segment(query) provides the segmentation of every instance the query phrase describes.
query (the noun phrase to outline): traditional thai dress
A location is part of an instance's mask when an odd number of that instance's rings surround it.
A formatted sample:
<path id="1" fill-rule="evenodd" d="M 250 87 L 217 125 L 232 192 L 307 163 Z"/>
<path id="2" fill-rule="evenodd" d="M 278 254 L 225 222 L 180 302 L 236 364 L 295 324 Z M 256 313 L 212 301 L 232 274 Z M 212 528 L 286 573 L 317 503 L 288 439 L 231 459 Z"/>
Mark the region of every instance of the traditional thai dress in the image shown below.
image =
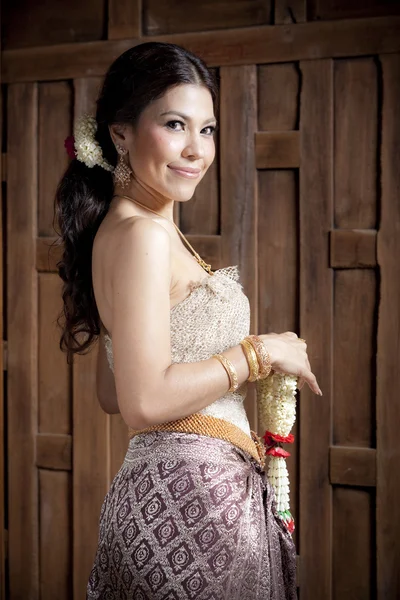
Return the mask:
<path id="1" fill-rule="evenodd" d="M 246 451 L 246 441 L 252 443 L 251 429 L 243 403 L 247 386 L 247 381 L 235 392 L 229 392 L 197 413 L 206 416 L 210 423 L 225 424 L 237 433 L 238 444 L 210 435 L 178 431 L 148 431 L 131 436 L 125 459 L 106 496 L 101 510 L 98 546 L 87 589 L 87 600 L 98 600 L 292 600 L 297 598 L 295 575 L 296 553 L 292 538 L 276 511 L 275 497 L 262 466 L 253 453 Z M 250 332 L 250 306 L 239 280 L 239 272 L 235 265 L 218 270 L 192 286 L 189 296 L 171 309 L 171 350 L 173 363 L 202 361 L 237 344 Z M 112 341 L 107 335 L 105 339 L 109 363 L 113 370 Z M 162 396 L 154 402 L 163 402 Z"/>

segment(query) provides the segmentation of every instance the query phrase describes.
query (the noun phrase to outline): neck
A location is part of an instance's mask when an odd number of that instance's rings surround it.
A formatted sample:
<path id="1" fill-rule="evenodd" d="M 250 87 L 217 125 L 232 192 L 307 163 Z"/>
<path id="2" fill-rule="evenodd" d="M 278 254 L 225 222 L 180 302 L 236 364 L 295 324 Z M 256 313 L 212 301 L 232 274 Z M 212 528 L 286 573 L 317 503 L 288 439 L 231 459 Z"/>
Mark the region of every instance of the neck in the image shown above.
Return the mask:
<path id="1" fill-rule="evenodd" d="M 114 189 L 114 194 L 123 196 L 127 196 L 141 204 L 143 207 L 135 203 L 138 209 L 143 211 L 147 208 L 158 213 L 169 220 L 173 221 L 174 201 L 163 196 L 156 191 L 134 177 L 132 177 L 129 187 L 125 188 L 116 185 Z"/>

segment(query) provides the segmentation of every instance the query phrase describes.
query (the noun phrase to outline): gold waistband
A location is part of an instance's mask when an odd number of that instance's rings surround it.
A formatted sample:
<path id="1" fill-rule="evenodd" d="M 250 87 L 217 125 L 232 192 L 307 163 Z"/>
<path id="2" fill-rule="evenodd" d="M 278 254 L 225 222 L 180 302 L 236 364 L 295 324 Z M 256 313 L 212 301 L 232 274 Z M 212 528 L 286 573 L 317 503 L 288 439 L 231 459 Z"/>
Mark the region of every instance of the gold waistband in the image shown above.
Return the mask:
<path id="1" fill-rule="evenodd" d="M 174 431 L 186 433 L 196 433 L 218 438 L 229 442 L 235 445 L 251 455 L 264 469 L 265 463 L 265 452 L 263 444 L 257 434 L 252 430 L 250 438 L 242 429 L 226 420 L 199 413 L 195 413 L 187 417 L 173 421 L 154 425 L 144 429 L 136 430 L 129 428 L 129 437 L 131 438 L 139 434 L 158 430 L 163 431 Z"/>

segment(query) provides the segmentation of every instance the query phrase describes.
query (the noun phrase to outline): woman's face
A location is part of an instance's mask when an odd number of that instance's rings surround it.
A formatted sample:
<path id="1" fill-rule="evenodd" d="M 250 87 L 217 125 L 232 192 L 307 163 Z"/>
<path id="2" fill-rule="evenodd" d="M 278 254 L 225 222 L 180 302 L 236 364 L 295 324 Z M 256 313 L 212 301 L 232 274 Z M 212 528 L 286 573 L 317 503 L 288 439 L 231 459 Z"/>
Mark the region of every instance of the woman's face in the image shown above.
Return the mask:
<path id="1" fill-rule="evenodd" d="M 196 187 L 204 176 L 215 156 L 214 132 L 216 125 L 211 94 L 205 86 L 192 84 L 182 84 L 168 90 L 163 96 L 150 104 L 142 113 L 135 128 L 127 128 L 125 135 L 125 146 L 129 151 L 129 161 L 136 180 L 170 200 L 183 201 L 189 200 L 193 195 Z"/>

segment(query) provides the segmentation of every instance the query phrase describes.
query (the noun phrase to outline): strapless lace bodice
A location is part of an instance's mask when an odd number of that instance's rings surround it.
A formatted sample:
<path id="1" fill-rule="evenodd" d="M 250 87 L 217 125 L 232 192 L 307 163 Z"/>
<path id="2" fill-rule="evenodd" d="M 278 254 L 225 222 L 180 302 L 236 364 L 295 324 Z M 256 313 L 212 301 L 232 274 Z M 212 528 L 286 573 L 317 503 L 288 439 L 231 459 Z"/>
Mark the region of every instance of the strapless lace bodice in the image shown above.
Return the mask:
<path id="1" fill-rule="evenodd" d="M 171 340 L 172 363 L 195 362 L 208 359 L 214 354 L 222 352 L 230 347 L 237 345 L 249 333 L 250 323 L 250 305 L 239 281 L 238 266 L 228 266 L 215 271 L 213 275 L 206 275 L 202 281 L 192 284 L 189 295 L 182 301 L 173 307 L 170 312 Z M 211 416 L 224 419 L 239 427 L 250 436 L 250 426 L 243 403 L 247 392 L 246 382 L 235 392 L 228 392 L 198 412 Z M 110 368 L 114 370 L 111 337 L 105 334 L 105 344 Z"/>

